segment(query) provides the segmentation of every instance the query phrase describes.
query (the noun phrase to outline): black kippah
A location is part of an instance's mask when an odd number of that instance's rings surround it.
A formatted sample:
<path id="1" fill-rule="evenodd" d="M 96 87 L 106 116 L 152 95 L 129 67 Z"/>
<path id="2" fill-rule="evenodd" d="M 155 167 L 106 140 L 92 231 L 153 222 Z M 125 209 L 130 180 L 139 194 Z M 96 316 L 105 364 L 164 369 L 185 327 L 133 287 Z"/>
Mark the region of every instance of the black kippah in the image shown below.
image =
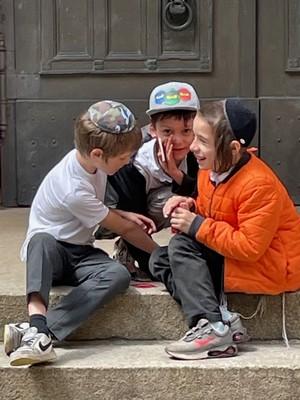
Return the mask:
<path id="1" fill-rule="evenodd" d="M 255 135 L 257 123 L 256 119 L 256 115 L 251 111 L 245 107 L 239 99 L 226 99 L 225 102 L 225 109 L 226 115 L 231 127 L 232 131 L 237 139 L 241 144 L 243 146 L 247 147 L 250 143 Z"/>

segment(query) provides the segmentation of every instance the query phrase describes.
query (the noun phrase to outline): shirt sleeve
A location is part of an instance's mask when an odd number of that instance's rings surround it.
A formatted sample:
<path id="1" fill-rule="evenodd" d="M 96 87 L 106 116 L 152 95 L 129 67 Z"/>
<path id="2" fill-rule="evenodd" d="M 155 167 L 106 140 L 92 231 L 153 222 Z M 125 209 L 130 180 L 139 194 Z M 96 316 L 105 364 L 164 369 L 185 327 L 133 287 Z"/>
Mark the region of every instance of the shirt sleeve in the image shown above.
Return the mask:
<path id="1" fill-rule="evenodd" d="M 89 191 L 88 188 L 81 187 L 76 189 L 75 191 L 67 195 L 64 201 L 65 207 L 71 212 L 73 216 L 77 218 L 85 227 L 90 228 L 96 225 L 102 221 L 108 214 L 109 210 L 107 206 L 97 198 L 93 191 Z"/>

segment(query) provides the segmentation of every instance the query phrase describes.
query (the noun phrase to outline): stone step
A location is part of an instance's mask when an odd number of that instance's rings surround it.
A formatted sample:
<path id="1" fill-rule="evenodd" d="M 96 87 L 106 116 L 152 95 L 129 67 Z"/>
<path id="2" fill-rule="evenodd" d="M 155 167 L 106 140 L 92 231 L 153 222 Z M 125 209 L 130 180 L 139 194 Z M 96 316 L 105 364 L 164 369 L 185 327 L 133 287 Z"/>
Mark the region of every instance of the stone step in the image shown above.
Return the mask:
<path id="1" fill-rule="evenodd" d="M 81 326 L 70 338 L 74 340 L 82 340 L 99 339 L 115 337 L 130 339 L 161 340 L 173 340 L 178 338 L 186 331 L 187 327 L 180 309 L 161 283 L 151 282 L 130 287 L 126 293 L 117 297 L 114 301 L 98 311 Z M 278 340 L 282 338 L 282 296 L 264 296 L 264 315 L 257 314 L 253 319 L 244 320 L 244 324 L 248 329 L 249 333 L 253 339 Z M 0 341 L 3 337 L 3 327 L 5 323 L 27 320 L 25 301 L 26 296 L 0 292 Z M 300 292 L 285 294 L 285 316 L 287 336 L 291 339 L 300 339 Z M 241 313 L 247 317 L 254 313 L 261 296 L 233 294 L 228 296 L 230 309 Z M 52 291 L 50 303 L 55 304 L 70 288 L 60 288 Z"/>
<path id="2" fill-rule="evenodd" d="M 296 400 L 300 398 L 300 343 L 295 341 L 290 349 L 286 349 L 282 343 L 252 343 L 242 346 L 238 356 L 233 358 L 190 361 L 181 361 L 169 359 L 163 349 L 165 342 L 112 340 L 94 342 L 69 342 L 56 349 L 58 360 L 52 364 L 29 367 L 9 367 L 9 358 L 3 354 L 3 346 L 0 346 L 0 398 L 7 400 L 51 400 L 55 399 L 90 400 L 102 399 L 117 400 L 192 400 L 196 399 L 217 400 L 263 400 L 267 399 L 278 400 Z"/>
<path id="3" fill-rule="evenodd" d="M 187 329 L 183 316 L 178 306 L 161 285 L 154 282 L 150 288 L 131 287 L 127 292 L 99 311 L 91 318 L 73 335 L 73 339 L 93 339 L 108 338 L 114 336 L 133 339 L 178 339 Z M 24 239 L 28 217 L 29 209 L 20 208 L 0 210 L 0 305 L 0 341 L 3 334 L 3 327 L 4 323 L 26 320 L 25 287 L 25 276 L 26 268 L 19 260 L 19 250 Z M 258 314 L 255 318 L 244 322 L 253 338 L 260 339 L 281 339 L 282 323 L 281 296 L 268 296 L 266 300 L 266 310 L 261 318 Z M 300 339 L 300 292 L 286 295 L 286 309 L 285 313 L 288 338 Z M 229 295 L 229 307 L 246 315 L 254 314 L 260 296 L 235 295 Z M 171 233 L 165 230 L 156 234 L 155 239 L 162 245 L 167 245 Z M 113 248 L 113 240 L 102 240 L 95 243 L 111 255 Z M 51 297 L 52 304 L 68 291 L 65 287 L 53 291 Z"/>

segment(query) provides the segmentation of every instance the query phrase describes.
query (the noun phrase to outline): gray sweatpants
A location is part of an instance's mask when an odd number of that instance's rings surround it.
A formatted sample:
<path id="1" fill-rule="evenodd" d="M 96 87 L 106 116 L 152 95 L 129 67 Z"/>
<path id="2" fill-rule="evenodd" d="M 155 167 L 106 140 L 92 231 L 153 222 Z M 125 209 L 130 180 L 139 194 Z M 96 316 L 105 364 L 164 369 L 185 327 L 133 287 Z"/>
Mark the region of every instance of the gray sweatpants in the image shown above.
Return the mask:
<path id="1" fill-rule="evenodd" d="M 224 257 L 210 249 L 193 239 L 183 234 L 177 234 L 171 239 L 168 247 L 162 247 L 155 250 L 150 257 L 149 266 L 152 275 L 158 280 L 163 282 L 170 293 L 173 297 L 180 305 L 190 328 L 196 325 L 201 318 L 205 318 L 212 322 L 220 321 L 222 320 L 219 308 L 219 298 L 222 290 L 223 280 L 223 265 Z"/>
<path id="2" fill-rule="evenodd" d="M 130 275 L 125 267 L 112 259 L 103 250 L 87 245 L 76 245 L 56 240 L 53 236 L 46 233 L 40 233 L 33 236 L 29 243 L 27 253 L 27 295 L 35 292 L 40 294 L 47 308 L 49 301 L 49 293 L 52 286 L 63 285 L 75 286 L 55 307 L 47 311 L 47 325 L 57 339 L 62 340 L 77 328 L 97 309 L 112 300 L 115 296 L 129 287 Z"/>

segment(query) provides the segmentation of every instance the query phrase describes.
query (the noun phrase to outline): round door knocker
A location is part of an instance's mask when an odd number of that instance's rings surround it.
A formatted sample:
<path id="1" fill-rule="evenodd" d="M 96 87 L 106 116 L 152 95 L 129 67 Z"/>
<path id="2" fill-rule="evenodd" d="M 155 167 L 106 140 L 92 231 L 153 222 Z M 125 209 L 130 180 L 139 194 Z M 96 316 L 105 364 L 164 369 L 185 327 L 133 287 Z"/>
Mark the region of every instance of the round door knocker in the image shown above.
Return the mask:
<path id="1" fill-rule="evenodd" d="M 165 6 L 163 12 L 163 20 L 166 26 L 170 29 L 180 31 L 185 29 L 191 24 L 193 17 L 192 9 L 190 5 L 184 0 L 170 0 Z"/>

